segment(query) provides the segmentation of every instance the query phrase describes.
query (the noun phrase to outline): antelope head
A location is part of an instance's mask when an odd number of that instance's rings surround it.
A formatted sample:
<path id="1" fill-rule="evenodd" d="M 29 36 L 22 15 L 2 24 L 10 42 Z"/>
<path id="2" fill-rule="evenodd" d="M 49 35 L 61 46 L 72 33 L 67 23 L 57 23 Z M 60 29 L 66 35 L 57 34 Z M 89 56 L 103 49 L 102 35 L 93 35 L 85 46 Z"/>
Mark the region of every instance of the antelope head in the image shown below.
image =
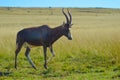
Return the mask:
<path id="1" fill-rule="evenodd" d="M 62 27 L 63 25 L 63 31 L 62 32 L 64 36 L 65 36 L 70 40 L 72 40 L 72 36 L 70 30 L 70 29 L 73 24 L 71 23 L 72 21 L 72 17 L 68 9 L 67 10 L 69 17 L 68 19 L 68 17 L 64 11 L 64 9 L 62 9 L 62 13 L 63 13 L 66 19 L 66 24 L 64 21 L 63 23 Z"/>

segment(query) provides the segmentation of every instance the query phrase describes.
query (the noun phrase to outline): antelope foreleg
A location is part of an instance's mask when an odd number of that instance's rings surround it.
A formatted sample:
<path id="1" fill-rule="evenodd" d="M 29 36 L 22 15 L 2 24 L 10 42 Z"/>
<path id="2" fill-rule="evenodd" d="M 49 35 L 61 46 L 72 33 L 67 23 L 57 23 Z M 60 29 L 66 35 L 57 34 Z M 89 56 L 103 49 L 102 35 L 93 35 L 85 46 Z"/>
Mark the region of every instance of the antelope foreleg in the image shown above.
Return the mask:
<path id="1" fill-rule="evenodd" d="M 47 48 L 46 46 L 43 46 L 44 54 L 44 62 L 45 60 L 44 64 L 44 68 L 47 69 L 47 63 L 46 59 L 47 55 L 46 56 Z"/>
<path id="2" fill-rule="evenodd" d="M 49 47 L 53 57 L 55 56 L 55 53 L 54 53 L 52 45 Z"/>
<path id="3" fill-rule="evenodd" d="M 52 52 L 52 56 L 47 60 L 47 63 L 52 60 L 52 59 L 55 55 L 55 54 L 53 50 L 52 45 L 49 47 L 51 54 Z"/>

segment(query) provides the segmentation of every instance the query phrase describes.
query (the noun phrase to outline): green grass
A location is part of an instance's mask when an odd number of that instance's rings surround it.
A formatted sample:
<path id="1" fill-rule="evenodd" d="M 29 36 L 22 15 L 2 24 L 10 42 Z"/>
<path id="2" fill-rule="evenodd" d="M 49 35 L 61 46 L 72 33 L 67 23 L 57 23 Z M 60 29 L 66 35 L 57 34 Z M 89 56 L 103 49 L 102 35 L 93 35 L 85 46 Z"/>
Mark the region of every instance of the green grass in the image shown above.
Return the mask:
<path id="1" fill-rule="evenodd" d="M 43 24 L 47 24 L 51 27 L 55 27 L 62 24 L 65 19 L 61 11 L 61 9 L 53 8 L 49 9 L 45 8 L 41 9 L 42 8 L 10 8 L 8 11 L 8 8 L 0 8 L 0 79 L 7 80 L 7 79 L 12 80 L 39 80 L 37 79 L 44 80 L 119 80 L 120 78 L 120 25 L 120 10 L 118 9 L 104 9 L 84 8 L 70 9 L 73 17 L 73 23 L 74 25 L 72 26 L 71 31 L 73 35 L 73 40 L 71 41 L 67 40 L 67 38 L 63 37 L 58 40 L 53 46 L 56 54 L 54 58 L 48 63 L 48 70 L 45 70 L 43 66 L 44 62 L 43 53 L 42 47 L 37 47 L 32 49 L 31 52 L 31 57 L 37 68 L 37 70 L 34 70 L 28 62 L 25 56 L 24 57 L 25 48 L 22 48 L 21 52 L 19 53 L 18 60 L 18 70 L 14 69 L 14 57 L 15 53 L 14 52 L 16 47 L 15 42 L 17 32 L 22 29 L 28 27 L 38 26 Z M 50 51 L 48 49 L 48 57 L 52 56 L 51 55 Z"/>

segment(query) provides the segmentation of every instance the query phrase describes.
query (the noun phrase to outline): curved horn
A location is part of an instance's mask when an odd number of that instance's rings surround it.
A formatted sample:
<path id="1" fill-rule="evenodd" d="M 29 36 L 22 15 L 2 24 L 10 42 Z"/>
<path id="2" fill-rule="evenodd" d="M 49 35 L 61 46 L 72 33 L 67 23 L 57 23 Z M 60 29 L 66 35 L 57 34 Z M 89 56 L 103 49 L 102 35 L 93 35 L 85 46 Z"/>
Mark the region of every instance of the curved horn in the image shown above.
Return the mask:
<path id="1" fill-rule="evenodd" d="M 69 23 L 69 20 L 65 12 L 64 13 L 64 9 L 63 7 L 62 12 L 64 15 L 65 15 L 67 23 Z"/>
<path id="2" fill-rule="evenodd" d="M 72 20 L 72 17 L 68 9 L 67 9 L 70 19 L 69 23 L 71 24 Z"/>

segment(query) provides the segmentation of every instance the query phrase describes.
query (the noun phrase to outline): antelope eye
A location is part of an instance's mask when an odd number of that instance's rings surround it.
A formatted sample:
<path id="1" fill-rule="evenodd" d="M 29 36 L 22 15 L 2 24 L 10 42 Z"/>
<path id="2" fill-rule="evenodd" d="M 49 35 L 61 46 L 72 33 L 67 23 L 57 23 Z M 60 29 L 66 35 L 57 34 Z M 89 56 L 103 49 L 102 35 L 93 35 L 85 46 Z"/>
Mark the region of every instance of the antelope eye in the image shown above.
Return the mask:
<path id="1" fill-rule="evenodd" d="M 69 29 L 67 28 L 66 27 L 65 32 L 69 32 Z"/>
<path id="2" fill-rule="evenodd" d="M 66 24 L 67 27 L 69 27 L 69 24 Z"/>

